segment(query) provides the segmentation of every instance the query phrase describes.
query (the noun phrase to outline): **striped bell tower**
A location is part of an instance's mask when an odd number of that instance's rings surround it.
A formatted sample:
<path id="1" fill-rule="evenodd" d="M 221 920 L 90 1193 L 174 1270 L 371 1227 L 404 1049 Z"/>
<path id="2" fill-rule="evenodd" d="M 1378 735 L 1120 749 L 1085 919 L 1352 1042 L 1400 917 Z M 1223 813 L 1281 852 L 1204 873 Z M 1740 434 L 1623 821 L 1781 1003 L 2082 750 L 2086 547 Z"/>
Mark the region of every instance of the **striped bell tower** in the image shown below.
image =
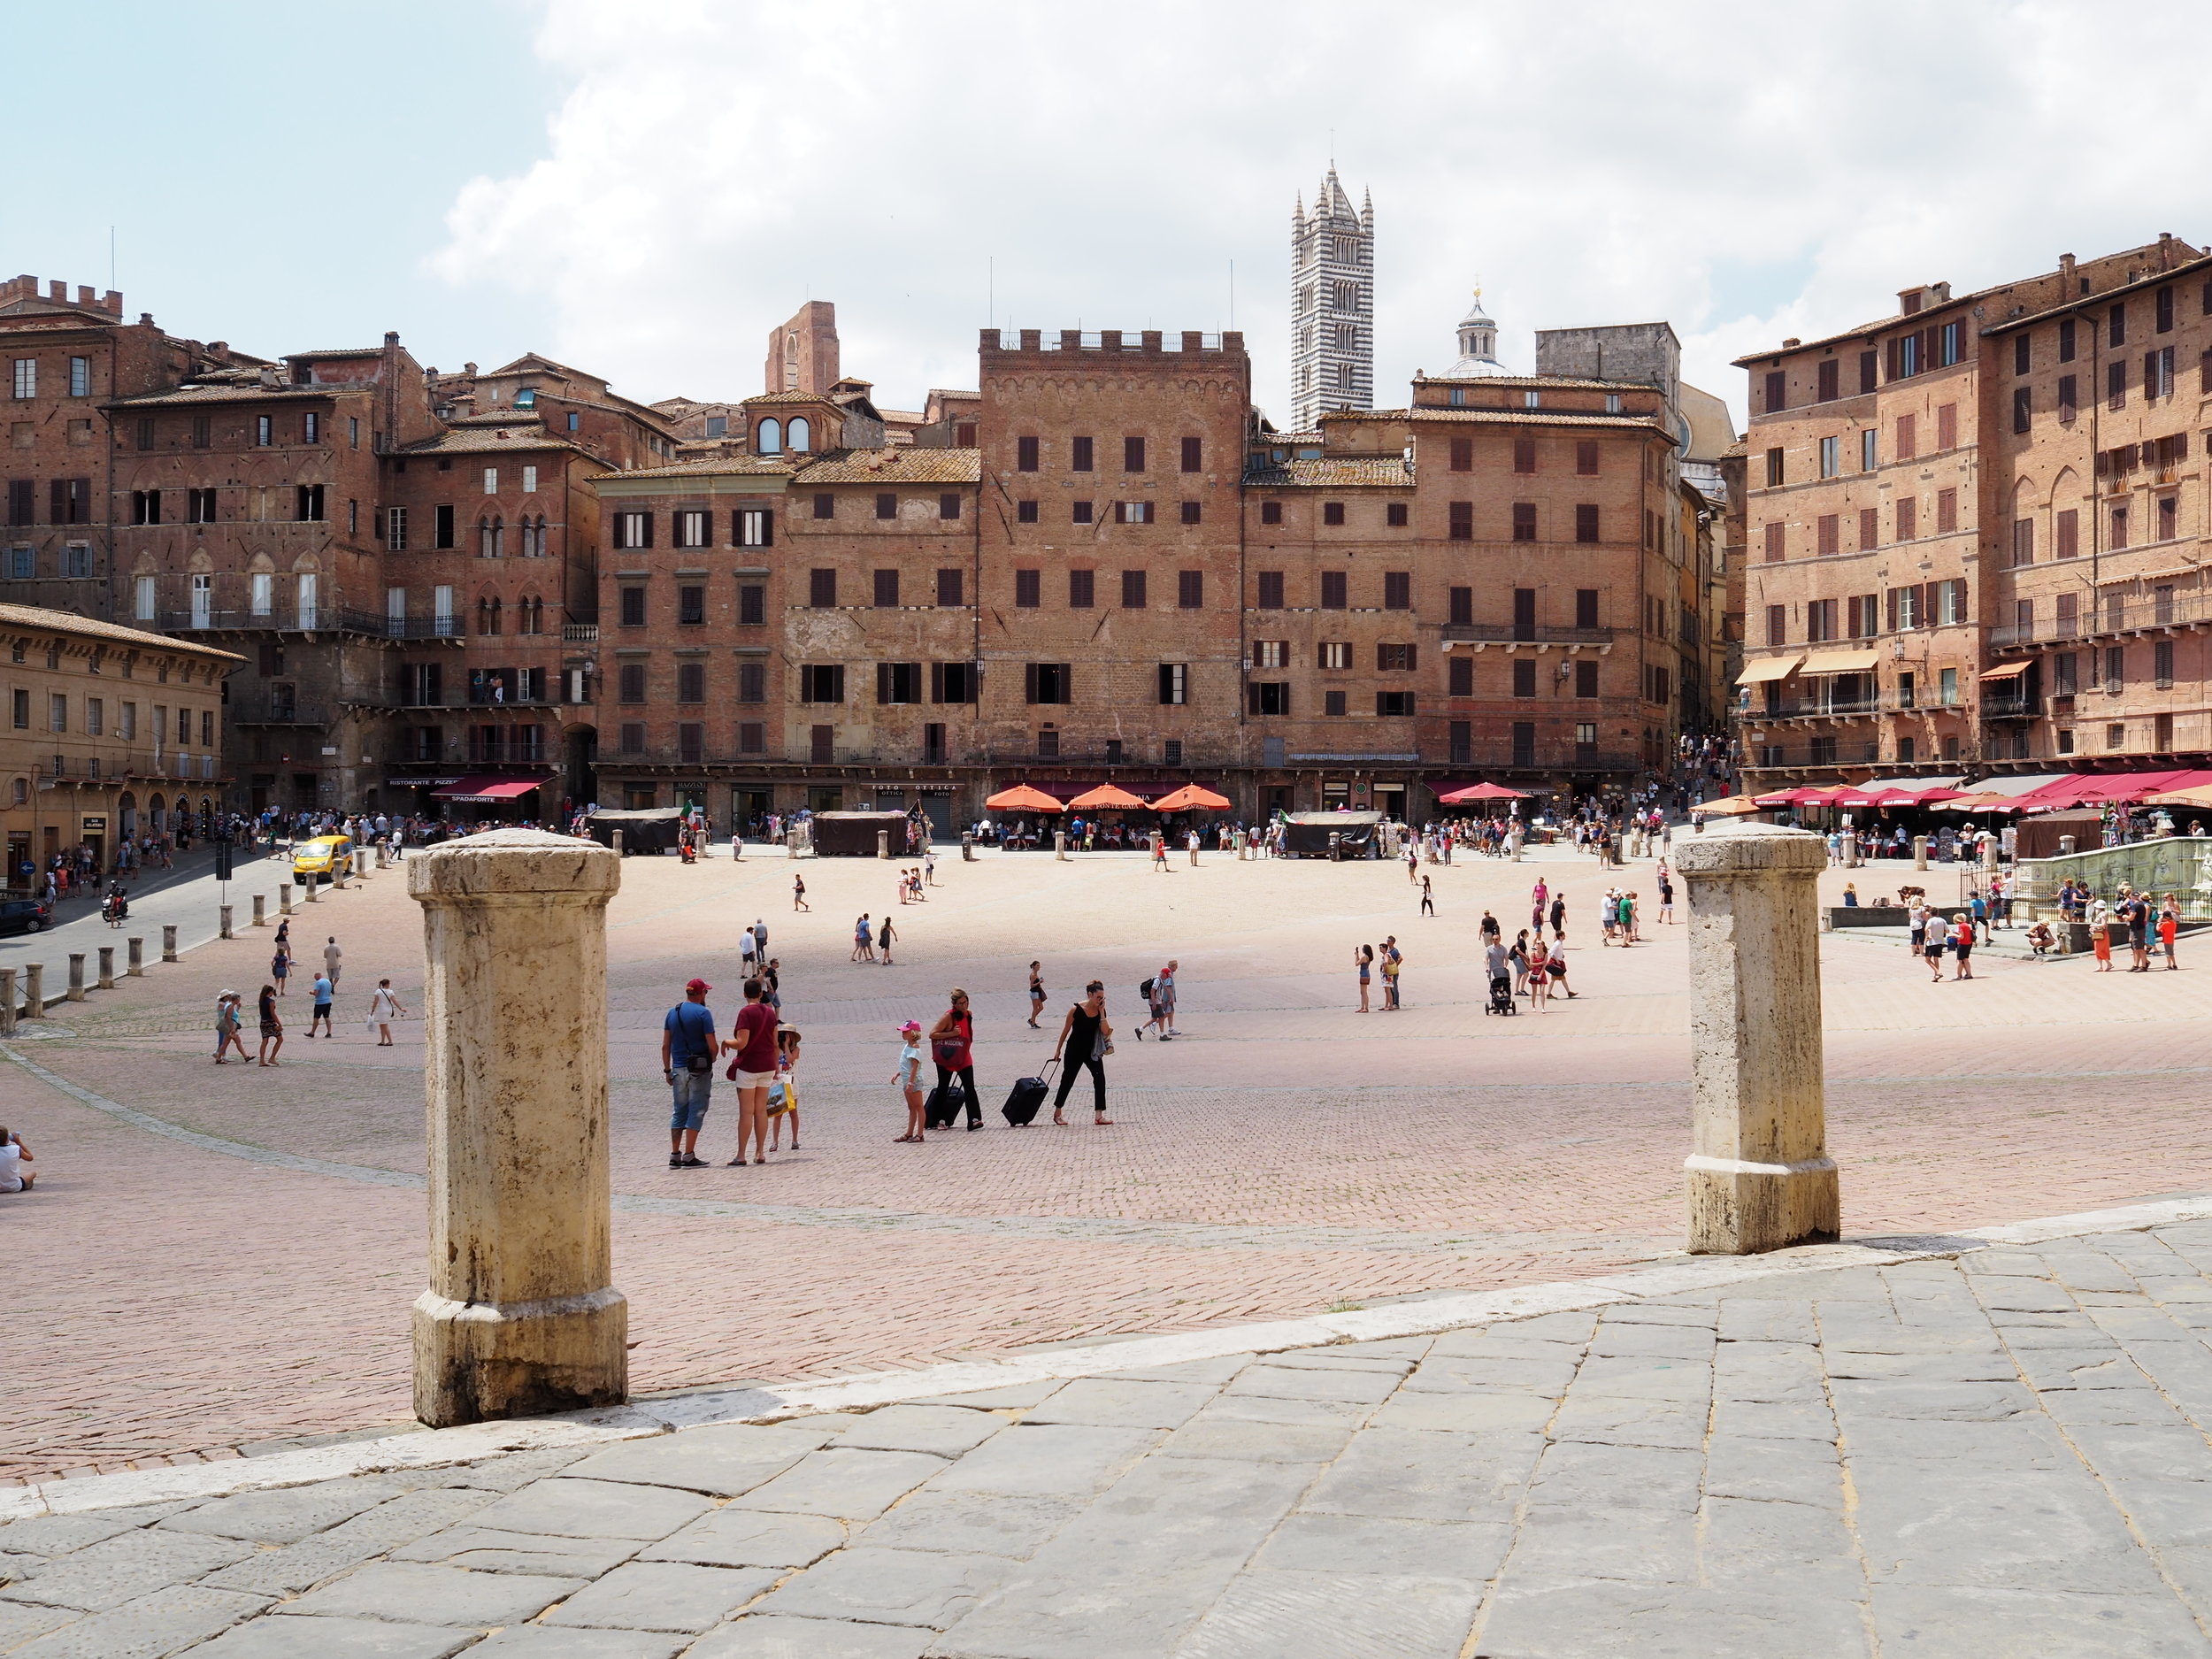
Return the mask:
<path id="1" fill-rule="evenodd" d="M 1315 430 L 1320 414 L 1332 410 L 1363 410 L 1373 407 L 1373 211 L 1370 196 L 1355 211 L 1332 163 L 1310 214 L 1300 197 L 1293 219 L 1292 426 L 1300 432 Z"/>

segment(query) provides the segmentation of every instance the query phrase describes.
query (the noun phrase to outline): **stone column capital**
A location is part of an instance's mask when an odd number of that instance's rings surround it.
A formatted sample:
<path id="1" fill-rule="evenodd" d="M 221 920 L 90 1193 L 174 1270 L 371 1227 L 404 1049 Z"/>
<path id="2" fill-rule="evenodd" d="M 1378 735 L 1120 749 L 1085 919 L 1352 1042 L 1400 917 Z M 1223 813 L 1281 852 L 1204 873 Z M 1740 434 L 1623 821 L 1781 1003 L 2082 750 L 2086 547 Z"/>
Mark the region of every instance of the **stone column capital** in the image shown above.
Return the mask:
<path id="1" fill-rule="evenodd" d="M 578 902 L 603 904 L 619 887 L 621 860 L 614 852 L 592 841 L 519 828 L 494 831 L 437 844 L 407 862 L 409 895 L 426 905 L 466 903 L 511 896 L 571 899 Z"/>
<path id="2" fill-rule="evenodd" d="M 1678 844 L 1673 852 L 1673 868 L 1686 878 L 1725 878 L 1783 872 L 1821 871 L 1828 864 L 1824 839 L 1812 832 L 1769 824 L 1738 822 Z"/>

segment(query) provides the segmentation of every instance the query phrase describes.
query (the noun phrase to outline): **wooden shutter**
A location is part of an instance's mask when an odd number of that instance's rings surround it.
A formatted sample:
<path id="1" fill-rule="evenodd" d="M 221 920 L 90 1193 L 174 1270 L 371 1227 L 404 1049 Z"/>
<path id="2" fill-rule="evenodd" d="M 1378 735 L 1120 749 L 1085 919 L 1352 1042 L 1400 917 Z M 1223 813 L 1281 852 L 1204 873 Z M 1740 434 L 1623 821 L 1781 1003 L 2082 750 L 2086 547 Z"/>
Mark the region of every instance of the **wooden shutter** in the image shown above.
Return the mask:
<path id="1" fill-rule="evenodd" d="M 67 483 L 64 479 L 57 478 L 50 480 L 50 509 L 48 523 L 57 525 L 65 523 Z"/>
<path id="2" fill-rule="evenodd" d="M 1878 545 L 1878 509 L 1864 508 L 1859 511 L 1859 550 L 1871 550 Z"/>
<path id="3" fill-rule="evenodd" d="M 1040 680 L 1040 664 L 1032 663 L 1025 665 L 1025 690 L 1026 702 L 1033 705 L 1039 703 Z"/>

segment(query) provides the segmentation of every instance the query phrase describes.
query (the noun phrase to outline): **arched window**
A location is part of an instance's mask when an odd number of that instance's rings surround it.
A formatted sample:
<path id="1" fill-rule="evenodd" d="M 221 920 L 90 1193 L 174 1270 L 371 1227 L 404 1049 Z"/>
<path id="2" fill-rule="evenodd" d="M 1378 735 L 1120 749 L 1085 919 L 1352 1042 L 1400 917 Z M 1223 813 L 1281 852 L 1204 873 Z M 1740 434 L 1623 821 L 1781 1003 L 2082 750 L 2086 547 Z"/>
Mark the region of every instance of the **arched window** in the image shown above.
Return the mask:
<path id="1" fill-rule="evenodd" d="M 764 456 L 781 454 L 783 446 L 780 422 L 772 417 L 760 421 L 757 434 L 757 453 Z"/>
<path id="2" fill-rule="evenodd" d="M 788 447 L 792 451 L 803 453 L 810 449 L 810 428 L 809 421 L 804 417 L 795 417 L 788 422 Z"/>
<path id="3" fill-rule="evenodd" d="M 1356 390 L 1356 365 L 1350 363 L 1340 363 L 1337 366 L 1337 383 L 1339 390 L 1348 391 Z"/>

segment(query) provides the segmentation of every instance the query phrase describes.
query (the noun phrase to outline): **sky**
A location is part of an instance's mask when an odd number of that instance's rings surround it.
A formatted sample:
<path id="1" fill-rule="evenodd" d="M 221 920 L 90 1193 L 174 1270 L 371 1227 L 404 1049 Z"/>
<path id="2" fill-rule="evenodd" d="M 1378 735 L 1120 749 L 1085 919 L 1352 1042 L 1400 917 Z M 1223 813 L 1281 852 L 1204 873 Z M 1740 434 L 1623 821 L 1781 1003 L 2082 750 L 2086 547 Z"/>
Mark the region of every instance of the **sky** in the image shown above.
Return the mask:
<path id="1" fill-rule="evenodd" d="M 2212 236 L 2212 204 L 2194 173 L 2212 77 L 2096 73 L 2110 12 L 2089 4 L 1966 0 L 1925 5 L 1403 4 L 1384 8 L 1280 0 L 1075 6 L 971 3 L 520 0 L 109 3 L 96 9 L 12 6 L 8 37 L 20 63 L 75 69 L 11 77 L 10 162 L 0 208 L 0 269 L 122 289 L 129 313 L 263 355 L 373 342 L 394 328 L 425 365 L 498 364 L 532 349 L 605 375 L 629 397 L 740 397 L 759 390 L 766 332 L 810 297 L 836 303 L 846 371 L 874 380 L 880 404 L 918 409 L 928 387 L 972 387 L 979 327 L 1242 329 L 1262 407 L 1287 417 L 1290 211 L 1329 167 L 1376 206 L 1378 401 L 1402 402 L 1410 375 L 1452 361 L 1454 327 L 1479 282 L 1509 367 L 1532 367 L 1536 327 L 1666 319 L 1684 342 L 1685 377 L 1744 406 L 1740 354 L 1887 315 L 1899 288 L 1946 279 L 1960 292 L 2173 233 L 2201 249 Z M 2162 56 L 2185 65 L 2212 49 L 2212 8 L 2161 12 Z"/>

